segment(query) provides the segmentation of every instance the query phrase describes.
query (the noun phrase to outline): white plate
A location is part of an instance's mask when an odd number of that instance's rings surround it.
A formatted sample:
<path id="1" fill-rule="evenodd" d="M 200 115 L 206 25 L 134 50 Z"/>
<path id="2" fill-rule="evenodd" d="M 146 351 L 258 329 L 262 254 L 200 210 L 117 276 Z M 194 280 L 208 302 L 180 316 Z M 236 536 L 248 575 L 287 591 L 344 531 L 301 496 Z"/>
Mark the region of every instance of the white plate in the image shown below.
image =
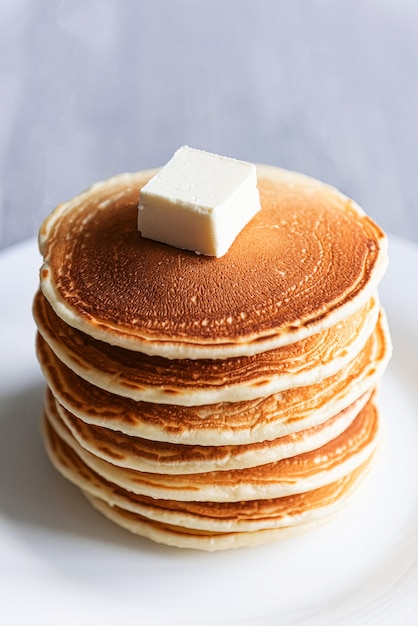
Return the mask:
<path id="1" fill-rule="evenodd" d="M 394 356 L 381 387 L 380 404 L 386 432 L 386 443 L 378 470 L 344 516 L 310 533 L 267 546 L 210 554 L 165 548 L 129 534 L 97 514 L 75 488 L 60 477 L 47 461 L 38 432 L 43 386 L 33 349 L 35 330 L 30 311 L 40 261 L 34 241 L 25 242 L 0 254 L 0 331 L 1 361 L 0 396 L 0 624 L 90 624 L 111 625 L 212 624 L 307 625 L 311 626 L 372 624 L 387 625 L 413 624 L 418 615 L 418 294 L 417 290 L 418 248 L 394 236 L 390 240 L 391 266 L 382 284 L 381 294 L 390 322 L 394 344 Z"/>

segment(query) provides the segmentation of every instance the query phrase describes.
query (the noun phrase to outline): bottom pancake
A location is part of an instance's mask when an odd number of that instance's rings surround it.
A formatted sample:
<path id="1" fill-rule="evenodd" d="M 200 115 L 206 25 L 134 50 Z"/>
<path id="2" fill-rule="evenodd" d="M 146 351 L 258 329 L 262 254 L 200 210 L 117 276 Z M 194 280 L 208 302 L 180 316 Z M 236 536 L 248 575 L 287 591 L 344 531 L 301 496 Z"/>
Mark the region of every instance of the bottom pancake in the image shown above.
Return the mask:
<path id="1" fill-rule="evenodd" d="M 254 546 L 285 539 L 300 533 L 305 532 L 331 520 L 344 509 L 353 495 L 358 492 L 358 484 L 368 473 L 376 454 L 361 467 L 357 469 L 350 478 L 345 489 L 336 488 L 336 492 L 340 495 L 339 499 L 334 501 L 333 505 L 320 507 L 316 511 L 316 515 L 307 516 L 305 521 L 296 522 L 288 517 L 288 524 L 282 524 L 272 525 L 248 531 L 238 524 L 231 527 L 230 532 L 218 532 L 195 529 L 154 520 L 115 505 L 110 505 L 106 501 L 87 492 L 83 493 L 94 507 L 107 518 L 130 532 L 158 543 L 164 544 L 172 547 L 202 550 L 211 552 L 229 549 Z"/>
<path id="2" fill-rule="evenodd" d="M 85 494 L 93 506 L 106 517 L 113 522 L 135 534 L 159 543 L 178 548 L 187 548 L 211 552 L 235 548 L 255 546 L 286 538 L 316 526 L 319 522 L 312 523 L 308 525 L 302 525 L 261 530 L 250 532 L 209 533 L 201 531 L 194 531 L 153 521 L 115 506 L 110 506 L 104 501 L 89 494 Z"/>

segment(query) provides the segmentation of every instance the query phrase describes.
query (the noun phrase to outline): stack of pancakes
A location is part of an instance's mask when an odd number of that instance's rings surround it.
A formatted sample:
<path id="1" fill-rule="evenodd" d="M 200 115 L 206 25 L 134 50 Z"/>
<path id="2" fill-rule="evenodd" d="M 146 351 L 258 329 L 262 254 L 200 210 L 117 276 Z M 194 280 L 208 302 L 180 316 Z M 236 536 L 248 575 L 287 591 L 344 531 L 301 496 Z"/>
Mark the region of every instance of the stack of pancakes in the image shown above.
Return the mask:
<path id="1" fill-rule="evenodd" d="M 299 174 L 264 166 L 257 169 L 262 210 L 245 226 L 224 258 L 205 257 L 146 239 L 136 230 L 140 188 L 155 172 L 150 171 L 121 175 L 94 186 L 71 201 L 57 207 L 40 228 L 39 243 L 44 260 L 33 310 L 38 329 L 37 352 L 48 387 L 45 400 L 43 430 L 48 455 L 61 473 L 80 488 L 96 508 L 117 523 L 138 534 L 169 545 L 213 550 L 261 543 L 298 531 L 333 515 L 343 507 L 376 456 L 379 428 L 374 392 L 390 357 L 390 339 L 376 291 L 388 260 L 385 234 L 355 203 L 334 189 Z"/>

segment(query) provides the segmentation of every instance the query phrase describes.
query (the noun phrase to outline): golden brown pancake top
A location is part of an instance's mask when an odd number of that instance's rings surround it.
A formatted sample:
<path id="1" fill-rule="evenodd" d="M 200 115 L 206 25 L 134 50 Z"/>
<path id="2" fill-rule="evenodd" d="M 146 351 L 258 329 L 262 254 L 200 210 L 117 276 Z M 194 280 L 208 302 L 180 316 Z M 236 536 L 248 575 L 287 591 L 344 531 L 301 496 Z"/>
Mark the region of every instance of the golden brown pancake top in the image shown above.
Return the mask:
<path id="1" fill-rule="evenodd" d="M 227 254 L 219 259 L 202 256 L 143 238 L 137 230 L 137 210 L 140 186 L 150 177 L 142 173 L 114 179 L 111 185 L 97 185 L 68 204 L 60 207 L 45 221 L 40 233 L 40 243 L 46 262 L 41 272 L 41 283 L 52 285 L 56 295 L 73 314 L 97 329 L 155 340 L 212 343 L 243 341 L 286 331 L 293 326 L 308 325 L 357 298 L 365 288 L 385 255 L 384 233 L 348 199 L 329 187 L 302 176 L 274 168 L 260 169 L 259 186 L 262 209 L 240 233 Z"/>

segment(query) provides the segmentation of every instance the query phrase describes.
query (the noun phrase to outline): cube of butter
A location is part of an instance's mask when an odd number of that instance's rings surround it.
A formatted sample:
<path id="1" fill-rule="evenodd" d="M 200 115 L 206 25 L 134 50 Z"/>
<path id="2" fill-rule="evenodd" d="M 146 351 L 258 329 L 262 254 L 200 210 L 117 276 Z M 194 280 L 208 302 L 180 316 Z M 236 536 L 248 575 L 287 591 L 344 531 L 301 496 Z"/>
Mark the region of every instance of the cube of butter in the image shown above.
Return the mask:
<path id="1" fill-rule="evenodd" d="M 226 253 L 241 230 L 260 209 L 260 200 L 257 185 L 256 167 L 252 164 L 183 146 L 178 150 L 167 164 L 141 189 L 138 216 L 138 228 L 143 237 L 208 256 L 221 257 Z"/>

